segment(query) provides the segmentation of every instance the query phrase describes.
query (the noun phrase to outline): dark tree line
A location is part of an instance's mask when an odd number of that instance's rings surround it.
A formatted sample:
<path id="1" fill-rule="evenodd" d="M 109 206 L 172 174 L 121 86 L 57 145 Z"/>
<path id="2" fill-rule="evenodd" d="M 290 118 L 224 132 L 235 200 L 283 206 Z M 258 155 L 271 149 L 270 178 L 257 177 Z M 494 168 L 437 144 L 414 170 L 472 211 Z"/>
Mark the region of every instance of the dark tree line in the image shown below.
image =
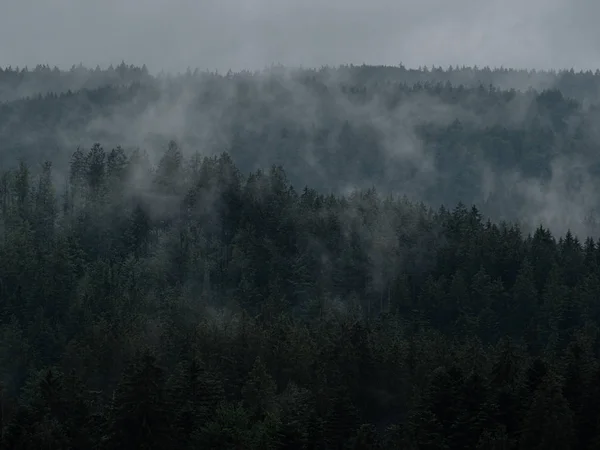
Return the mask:
<path id="1" fill-rule="evenodd" d="M 304 70 L 304 72 L 314 73 L 323 79 L 334 77 L 352 84 L 367 85 L 380 82 L 392 81 L 412 85 L 418 83 L 447 83 L 472 87 L 493 85 L 505 90 L 515 89 L 520 90 L 535 89 L 539 90 L 558 89 L 567 96 L 582 101 L 597 100 L 600 83 L 600 71 L 564 69 L 556 71 L 480 67 L 450 66 L 446 68 L 432 66 L 430 67 L 407 68 L 401 64 L 397 66 L 344 65 L 337 67 L 323 67 L 317 70 Z M 26 67 L 0 67 L 0 101 L 4 102 L 51 92 L 58 93 L 83 89 L 93 89 L 107 85 L 117 85 L 147 81 L 155 77 L 149 74 L 146 66 L 138 67 L 122 62 L 116 66 L 88 68 L 81 64 L 72 66 L 68 71 L 46 65 L 38 65 L 32 68 Z M 206 74 L 206 71 L 188 69 L 185 73 L 174 76 L 181 78 Z M 281 71 L 282 67 L 274 66 L 266 70 L 272 72 Z M 165 76 L 162 72 L 158 77 Z"/>
<path id="2" fill-rule="evenodd" d="M 556 238 L 544 227 L 526 235 L 516 224 L 487 222 L 476 207 L 432 208 L 370 189 L 342 196 L 324 195 L 310 188 L 294 189 L 281 166 L 243 176 L 229 155 L 186 158 L 173 141 L 155 166 L 143 151 L 129 153 L 118 147 L 107 152 L 99 145 L 73 153 L 67 183 L 53 183 L 52 164 L 6 171 L 0 181 L 0 425 L 3 449 L 166 448 L 351 449 L 596 449 L 600 443 L 600 333 L 600 247 L 592 237 L 581 241 L 571 233 Z"/>
<path id="3" fill-rule="evenodd" d="M 61 70 L 57 67 L 52 68 L 47 65 L 38 65 L 34 68 L 22 67 L 0 67 L 0 102 L 9 102 L 24 98 L 33 98 L 50 92 L 58 94 L 85 89 L 95 89 L 109 85 L 124 85 L 136 82 L 148 81 L 151 77 L 148 72 L 146 66 L 136 67 L 123 62 L 115 67 L 111 65 L 107 69 L 102 69 L 98 66 L 94 69 L 87 68 L 80 64 L 74 65 L 68 70 Z"/>

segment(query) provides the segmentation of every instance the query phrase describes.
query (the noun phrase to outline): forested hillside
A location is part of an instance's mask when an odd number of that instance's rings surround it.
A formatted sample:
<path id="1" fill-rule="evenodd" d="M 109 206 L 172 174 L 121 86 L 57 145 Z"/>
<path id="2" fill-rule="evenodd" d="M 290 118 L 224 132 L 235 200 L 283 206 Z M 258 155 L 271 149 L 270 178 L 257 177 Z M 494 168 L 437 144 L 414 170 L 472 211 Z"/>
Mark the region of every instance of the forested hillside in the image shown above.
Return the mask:
<path id="1" fill-rule="evenodd" d="M 567 96 L 582 101 L 597 100 L 600 92 L 600 71 L 584 71 L 564 70 L 554 71 L 514 69 L 510 68 L 468 67 L 451 66 L 447 68 L 435 67 L 406 68 L 401 64 L 397 66 L 363 66 L 349 65 L 337 67 L 324 67 L 318 70 L 302 70 L 306 73 L 316 73 L 320 76 L 336 76 L 347 82 L 362 84 L 381 82 L 398 82 L 410 85 L 418 83 L 450 83 L 456 86 L 462 85 L 472 87 L 492 85 L 500 89 L 507 90 L 513 89 L 523 91 L 530 89 L 541 91 L 551 89 L 558 89 Z M 89 68 L 82 65 L 74 65 L 67 71 L 45 65 L 38 65 L 34 68 L 22 67 L 0 67 L 0 102 L 6 102 L 49 92 L 58 93 L 83 89 L 93 89 L 107 85 L 117 85 L 150 81 L 154 76 L 150 75 L 145 66 L 139 67 L 122 63 L 117 66 Z M 184 73 L 186 77 L 199 75 L 198 69 Z M 271 67 L 268 71 L 281 70 L 281 67 Z M 174 76 L 161 73 L 157 78 Z"/>
<path id="2" fill-rule="evenodd" d="M 351 66 L 313 70 L 273 67 L 258 73 L 189 72 L 178 75 L 151 75 L 146 68 L 123 65 L 106 69 L 0 69 L 0 448 L 9 449 L 432 449 L 596 449 L 600 447 L 600 248 L 599 208 L 600 74 L 465 68 L 422 68 Z"/>
<path id="3" fill-rule="evenodd" d="M 598 176 L 600 172 L 598 91 L 600 74 L 589 72 L 545 72 L 462 68 L 413 70 L 400 67 L 348 66 L 315 70 L 274 67 L 259 73 L 244 72 L 223 74 L 193 71 L 178 75 L 151 76 L 145 69 L 122 64 L 114 68 L 90 70 L 80 66 L 66 72 L 44 66 L 32 70 L 4 69 L 0 77 L 0 155 L 0 166 L 16 168 L 20 159 L 37 169 L 41 161 L 52 160 L 58 184 L 65 183 L 69 156 L 77 147 L 89 148 L 97 141 L 110 148 L 121 144 L 127 151 L 137 147 L 146 151 L 154 164 L 170 139 L 175 139 L 188 158 L 196 152 L 209 156 L 228 152 L 243 173 L 283 164 L 294 187 L 308 185 L 324 193 L 344 194 L 355 188 L 376 188 L 386 194 L 406 195 L 436 209 L 443 204 L 452 209 L 459 202 L 476 205 L 492 219 L 518 221 L 532 230 L 541 223 L 562 235 L 569 229 L 581 236 L 598 233 Z"/>
<path id="4" fill-rule="evenodd" d="M 38 170 L 23 164 L 1 176 L 0 194 L 0 424 L 3 449 L 232 448 L 255 449 L 596 449 L 600 443 L 600 333 L 600 248 L 594 238 L 580 240 L 570 233 L 557 237 L 541 226 L 529 236 L 515 224 L 489 222 L 475 207 L 435 208 L 370 189 L 335 196 L 292 185 L 281 166 L 244 174 L 229 154 L 186 157 L 173 141 L 153 165 L 144 151 L 105 150 L 98 144 L 71 154 L 65 184 L 55 185 L 50 162 Z M 536 95 L 567 105 L 557 94 Z"/>

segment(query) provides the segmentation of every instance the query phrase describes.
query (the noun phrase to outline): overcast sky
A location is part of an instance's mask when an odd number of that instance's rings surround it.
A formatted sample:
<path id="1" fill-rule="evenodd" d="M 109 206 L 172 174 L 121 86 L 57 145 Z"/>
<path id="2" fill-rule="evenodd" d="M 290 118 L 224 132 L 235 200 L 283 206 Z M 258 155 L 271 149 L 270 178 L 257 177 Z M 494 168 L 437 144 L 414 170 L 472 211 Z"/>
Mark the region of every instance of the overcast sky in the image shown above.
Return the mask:
<path id="1" fill-rule="evenodd" d="M 273 63 L 306 67 L 350 63 L 386 64 L 395 65 L 401 62 L 407 66 L 455 64 L 545 68 L 596 68 L 600 63 L 600 29 L 597 25 L 600 9 L 599 0 L 237 0 L 0 0 L 0 66 L 34 66 L 39 63 L 68 68 L 74 64 L 105 66 L 123 60 L 137 65 L 144 63 L 153 71 L 180 71 L 187 67 L 219 70 L 260 69 Z"/>

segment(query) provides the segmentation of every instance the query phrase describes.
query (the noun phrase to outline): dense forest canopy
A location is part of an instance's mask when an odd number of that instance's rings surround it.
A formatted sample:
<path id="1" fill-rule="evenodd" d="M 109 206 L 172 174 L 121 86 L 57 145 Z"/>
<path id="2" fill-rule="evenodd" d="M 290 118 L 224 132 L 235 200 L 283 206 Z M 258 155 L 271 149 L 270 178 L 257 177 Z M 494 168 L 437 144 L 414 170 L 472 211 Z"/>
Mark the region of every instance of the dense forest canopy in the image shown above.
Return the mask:
<path id="1" fill-rule="evenodd" d="M 294 71 L 276 67 L 262 73 L 189 73 L 178 76 L 156 76 L 124 64 L 112 70 L 3 70 L 0 91 L 30 95 L 0 104 L 0 445 L 6 449 L 234 448 L 259 449 L 597 449 L 600 443 L 600 247 L 594 224 L 598 168 L 595 98 L 587 93 L 599 75 L 462 69 L 417 71 L 400 68 L 349 67 Z M 542 89 L 506 90 L 508 80 L 534 80 Z"/>
<path id="2" fill-rule="evenodd" d="M 540 222 L 559 233 L 596 234 L 599 155 L 597 151 L 599 114 L 595 96 L 584 97 L 600 75 L 567 71 L 558 73 L 482 69 L 414 70 L 380 67 L 344 67 L 315 70 L 274 67 L 264 71 L 220 74 L 194 71 L 176 76 L 150 76 L 146 69 L 122 65 L 108 70 L 77 68 L 65 73 L 42 67 L 32 71 L 6 70 L 0 75 L 0 86 L 12 95 L 21 92 L 34 92 L 46 84 L 51 90 L 0 104 L 0 164 L 15 168 L 20 159 L 37 168 L 40 160 L 52 160 L 59 180 L 65 178 L 69 156 L 77 147 L 88 148 L 97 141 L 108 147 L 122 145 L 127 151 L 139 147 L 147 151 L 153 163 L 171 138 L 177 141 L 187 157 L 196 152 L 209 156 L 228 151 L 242 172 L 283 164 L 292 183 L 338 194 L 357 188 L 375 187 L 383 192 L 409 196 L 435 208 L 443 204 L 452 208 L 459 202 L 476 205 L 495 220 L 518 220 L 534 229 Z M 497 77 L 506 85 L 514 78 L 512 89 L 504 90 L 491 83 Z M 564 84 L 583 90 L 578 101 L 576 89 L 567 89 L 573 98 L 560 89 Z M 531 86 L 550 88 L 534 91 Z"/>

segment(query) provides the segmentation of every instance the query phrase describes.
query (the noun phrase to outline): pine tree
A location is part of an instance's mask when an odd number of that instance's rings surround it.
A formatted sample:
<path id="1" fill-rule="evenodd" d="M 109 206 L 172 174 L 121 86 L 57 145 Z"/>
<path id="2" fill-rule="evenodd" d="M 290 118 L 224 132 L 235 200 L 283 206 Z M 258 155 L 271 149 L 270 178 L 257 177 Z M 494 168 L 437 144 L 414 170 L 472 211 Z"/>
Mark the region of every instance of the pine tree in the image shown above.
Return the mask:
<path id="1" fill-rule="evenodd" d="M 451 448 L 475 448 L 479 440 L 483 430 L 488 426 L 491 421 L 489 415 L 489 393 L 486 380 L 478 372 L 472 372 L 465 379 L 461 387 L 456 401 L 460 406 L 460 410 L 454 421 L 452 434 L 449 440 L 449 444 Z"/>
<path id="2" fill-rule="evenodd" d="M 133 448 L 156 449 L 170 448 L 173 441 L 173 434 L 171 424 L 172 419 L 165 389 L 165 375 L 163 371 L 157 364 L 156 358 L 149 351 L 145 351 L 129 368 L 125 374 L 115 394 L 113 408 L 111 413 L 112 419 L 110 426 L 109 442 L 112 449 L 129 449 Z"/>
<path id="3" fill-rule="evenodd" d="M 242 406 L 229 403 L 223 403 L 216 410 L 212 420 L 195 433 L 193 437 L 194 448 L 221 449 L 240 449 L 238 450 L 252 449 L 252 424 L 247 412 Z"/>
<path id="4" fill-rule="evenodd" d="M 176 373 L 170 394 L 175 404 L 175 427 L 177 439 L 184 445 L 189 442 L 194 431 L 207 424 L 213 416 L 218 406 L 224 399 L 224 391 L 221 380 L 218 376 L 209 372 L 196 358 L 188 362 L 180 365 Z"/>
<path id="5" fill-rule="evenodd" d="M 543 449 L 548 450 L 568 450 L 572 448 L 573 428 L 573 414 L 567 401 L 563 396 L 560 381 L 554 374 L 548 373 L 534 395 L 533 401 L 525 418 L 523 430 L 520 441 L 521 448 L 529 450 Z"/>
<path id="6" fill-rule="evenodd" d="M 252 418 L 262 420 L 269 413 L 273 412 L 276 405 L 275 398 L 277 387 L 261 358 L 257 357 L 245 383 L 242 389 L 242 393 L 244 400 L 244 404 L 246 409 Z"/>
<path id="7" fill-rule="evenodd" d="M 306 389 L 300 388 L 294 383 L 290 381 L 280 400 L 281 416 L 281 427 L 280 431 L 281 435 L 282 448 L 293 450 L 301 450 L 307 448 L 309 441 L 309 430 L 311 418 L 315 413 L 311 392 Z"/>
<path id="8" fill-rule="evenodd" d="M 355 433 L 359 423 L 358 411 L 352 402 L 350 394 L 343 386 L 331 389 L 330 406 L 326 419 L 324 431 L 326 440 L 330 448 L 335 449 L 341 448 L 345 444 L 349 437 Z"/>
<path id="9" fill-rule="evenodd" d="M 533 312 L 538 304 L 538 292 L 536 288 L 533 267 L 526 257 L 520 266 L 512 292 L 512 296 L 508 298 L 509 303 L 506 308 L 500 311 L 500 316 L 505 318 L 506 325 L 503 328 L 507 330 L 512 336 L 518 335 L 531 321 Z"/>

